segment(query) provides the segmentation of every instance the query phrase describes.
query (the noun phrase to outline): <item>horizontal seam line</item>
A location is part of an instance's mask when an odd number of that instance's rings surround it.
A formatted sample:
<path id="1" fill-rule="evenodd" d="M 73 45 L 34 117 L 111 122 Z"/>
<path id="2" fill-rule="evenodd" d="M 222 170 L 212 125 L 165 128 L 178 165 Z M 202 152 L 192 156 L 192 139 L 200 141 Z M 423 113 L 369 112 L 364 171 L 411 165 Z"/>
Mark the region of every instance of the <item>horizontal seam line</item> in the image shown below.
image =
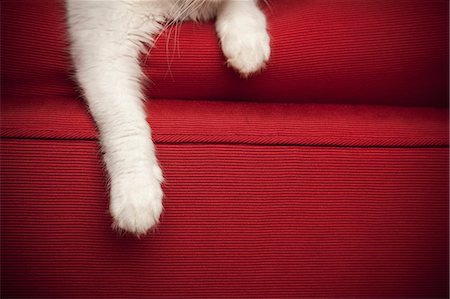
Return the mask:
<path id="1" fill-rule="evenodd" d="M 406 145 L 402 146 L 396 145 L 358 145 L 328 144 L 322 143 L 324 144 L 316 143 L 318 144 L 304 143 L 286 143 L 288 142 L 275 143 L 247 142 L 243 141 L 239 142 L 201 141 L 203 142 L 196 141 L 164 142 L 153 141 L 155 144 L 176 145 L 196 144 L 215 145 L 213 144 L 222 145 L 234 145 L 265 146 L 277 146 L 281 147 L 285 146 L 312 147 L 324 147 L 347 148 L 449 148 L 449 144 L 443 145 L 444 144 L 430 145 Z M 1 136 L 0 139 L 17 140 L 22 140 L 63 141 L 85 141 L 94 142 L 98 143 L 98 139 L 94 138 L 59 138 L 37 137 L 19 137 Z"/>

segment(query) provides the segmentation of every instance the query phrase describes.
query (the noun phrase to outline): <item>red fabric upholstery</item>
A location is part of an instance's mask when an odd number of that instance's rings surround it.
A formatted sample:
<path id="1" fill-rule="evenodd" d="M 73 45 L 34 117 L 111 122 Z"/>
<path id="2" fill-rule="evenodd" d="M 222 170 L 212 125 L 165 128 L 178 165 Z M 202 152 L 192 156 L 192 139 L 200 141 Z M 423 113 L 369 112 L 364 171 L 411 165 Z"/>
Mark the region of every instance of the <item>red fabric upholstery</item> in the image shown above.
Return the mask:
<path id="1" fill-rule="evenodd" d="M 141 240 L 118 236 L 111 231 L 104 177 L 99 159 L 99 149 L 95 141 L 70 139 L 7 139 L 2 142 L 3 151 L 7 153 L 3 160 L 2 217 L 2 297 L 55 298 L 154 298 L 177 297 L 225 298 L 248 297 L 256 298 L 305 297 L 446 297 L 448 289 L 448 150 L 444 148 L 360 148 L 210 144 L 158 144 L 159 156 L 167 178 L 165 212 L 157 232 Z"/>
<path id="2" fill-rule="evenodd" d="M 153 99 L 147 103 L 148 117 L 153 128 L 153 138 L 158 143 L 216 143 L 274 145 L 303 145 L 373 147 L 445 147 L 448 143 L 448 110 L 436 108 L 336 105 L 291 104 L 240 102 L 235 103 L 207 101 L 161 100 Z M 2 127 L 2 136 L 11 138 L 80 139 L 96 140 L 96 134 L 92 120 L 85 110 L 84 104 L 81 99 L 49 97 L 34 99 L 19 97 L 11 98 L 3 103 Z"/>
<path id="3" fill-rule="evenodd" d="M 335 1 L 321 0 L 309 1 L 275 0 L 267 10 L 272 41 L 272 56 L 267 68 L 262 74 L 244 82 L 230 70 L 224 67 L 224 60 L 218 46 L 213 26 L 188 24 L 179 29 L 169 30 L 159 41 L 147 61 L 148 68 L 147 72 L 152 80 L 152 96 L 159 98 L 204 99 L 331 103 L 406 105 L 430 105 L 447 106 L 448 94 L 448 19 L 448 1 L 434 1 L 411 0 L 389 1 L 371 0 L 359 1 L 347 0 Z"/>
<path id="4" fill-rule="evenodd" d="M 448 297 L 448 215 L 449 161 L 448 138 L 448 1 L 314 1 L 274 0 L 266 9 L 273 39 L 273 57 L 265 72 L 249 80 L 242 80 L 225 66 L 211 24 L 185 24 L 179 28 L 175 47 L 173 35 L 163 34 L 145 64 L 146 72 L 152 79 L 147 109 L 165 178 L 165 213 L 156 232 L 140 240 L 118 235 L 110 229 L 107 189 L 94 125 L 71 79 L 64 32 L 63 6 L 57 1 L 6 0 L 2 2 L 1 191 L 1 298 L 134 298 L 199 297 L 203 298 L 268 297 Z"/>
<path id="5" fill-rule="evenodd" d="M 448 90 L 448 17 L 448 1 L 442 0 L 425 1 L 417 0 L 385 1 L 376 0 L 360 1 L 310 1 L 276 0 L 266 9 L 272 38 L 272 57 L 267 69 L 259 76 L 247 81 L 241 79 L 224 66 L 224 59 L 219 49 L 213 26 L 189 23 L 162 35 L 150 56 L 146 58 L 147 73 L 151 78 L 151 97 L 158 98 L 237 100 L 330 103 L 447 106 Z M 7 0 L 2 3 L 2 26 L 7 29 L 2 34 L 2 65 L 3 94 L 22 95 L 49 95 L 76 96 L 73 85 L 67 79 L 68 63 L 64 24 L 63 5 L 57 0 L 36 1 L 32 0 Z"/>

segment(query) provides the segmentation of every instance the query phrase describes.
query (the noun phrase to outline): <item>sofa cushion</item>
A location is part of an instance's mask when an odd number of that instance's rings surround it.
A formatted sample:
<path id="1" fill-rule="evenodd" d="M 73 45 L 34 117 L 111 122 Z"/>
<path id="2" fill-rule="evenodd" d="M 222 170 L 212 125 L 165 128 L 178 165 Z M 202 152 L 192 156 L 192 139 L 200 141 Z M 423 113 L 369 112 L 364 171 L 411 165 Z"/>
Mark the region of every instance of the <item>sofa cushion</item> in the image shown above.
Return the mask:
<path id="1" fill-rule="evenodd" d="M 269 7 L 265 6 L 272 38 L 272 58 L 265 71 L 249 80 L 243 80 L 231 70 L 226 68 L 212 24 L 198 24 L 188 23 L 176 28 L 169 29 L 158 41 L 150 56 L 143 59 L 146 72 L 152 80 L 148 94 L 149 98 L 211 100 L 240 100 L 290 102 L 439 106 L 447 106 L 448 88 L 448 1 L 314 1 L 272 0 Z M 69 79 L 70 69 L 64 26 L 64 10 L 60 0 L 7 0 L 2 2 L 2 23 L 1 50 L 3 95 L 44 96 L 76 96 L 74 85 Z"/>
<path id="2" fill-rule="evenodd" d="M 111 230 L 106 183 L 98 144 L 95 140 L 32 138 L 8 138 L 2 140 L 2 154 L 1 223 L 2 227 L 1 268 L 2 298 L 289 298 L 334 297 L 448 298 L 448 147 L 354 147 L 223 144 L 159 143 L 157 147 L 161 164 L 165 174 L 165 210 L 159 227 L 155 232 L 139 240 L 117 234 Z"/>
<path id="3" fill-rule="evenodd" d="M 189 23 L 177 29 L 168 30 L 159 40 L 147 59 L 146 70 L 151 79 L 150 94 L 157 98 L 205 99 L 299 102 L 439 106 L 448 106 L 448 1 L 381 1 L 377 0 L 359 1 L 314 1 L 276 0 L 266 9 L 272 41 L 272 55 L 266 70 L 247 81 L 241 79 L 232 71 L 224 67 L 225 63 L 212 26 Z"/>
<path id="4" fill-rule="evenodd" d="M 443 108 L 290 104 L 156 100 L 148 103 L 159 160 L 165 175 L 165 211 L 157 231 L 140 240 L 127 236 L 119 236 L 110 229 L 107 186 L 94 126 L 81 100 L 70 98 L 11 98 L 2 103 L 1 207 L 2 235 L 2 295 L 6 298 L 62 298 L 185 297 L 189 298 L 270 297 L 448 297 L 448 110 Z"/>
<path id="5" fill-rule="evenodd" d="M 168 100 L 159 99 L 147 101 L 148 118 L 151 124 L 155 143 L 214 143 L 276 145 L 309 145 L 375 147 L 443 147 L 448 146 L 448 108 L 375 106 L 293 104 L 240 102 Z M 42 138 L 95 140 L 96 136 L 95 127 L 82 100 L 62 97 L 33 98 L 17 97 L 8 97 L 2 101 L 2 136 L 13 138 Z"/>
<path id="6" fill-rule="evenodd" d="M 173 54 L 175 44 L 168 34 L 162 36 L 144 67 L 153 80 L 146 108 L 164 175 L 165 210 L 158 230 L 140 240 L 111 231 L 106 178 L 94 124 L 75 86 L 68 77 L 70 71 L 64 34 L 63 11 L 58 0 L 2 0 L 1 191 L 1 291 L 4 298 L 111 298 L 372 297 L 448 297 L 448 216 L 449 176 L 447 86 L 447 1 L 272 1 L 267 10 L 273 41 L 273 58 L 266 71 L 251 80 L 242 80 L 225 66 L 211 24 L 185 24 L 178 28 L 180 53 Z"/>

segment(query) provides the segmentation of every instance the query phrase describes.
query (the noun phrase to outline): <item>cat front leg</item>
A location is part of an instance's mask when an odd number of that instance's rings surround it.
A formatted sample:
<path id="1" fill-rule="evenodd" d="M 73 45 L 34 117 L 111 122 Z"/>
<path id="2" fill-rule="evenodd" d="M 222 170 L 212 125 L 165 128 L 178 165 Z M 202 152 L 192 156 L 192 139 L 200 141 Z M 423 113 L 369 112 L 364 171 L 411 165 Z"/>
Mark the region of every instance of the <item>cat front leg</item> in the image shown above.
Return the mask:
<path id="1" fill-rule="evenodd" d="M 266 20 L 265 16 L 258 6 L 255 0 L 232 0 L 228 1 L 224 1 L 219 8 L 216 23 L 216 28 L 221 44 L 222 50 L 227 59 L 228 65 L 232 67 L 240 73 L 243 77 L 247 77 L 251 74 L 259 71 L 264 68 L 266 63 L 269 59 L 271 51 L 270 46 L 270 38 L 266 28 Z"/>
<path id="2" fill-rule="evenodd" d="M 110 187 L 110 212 L 114 220 L 113 227 L 138 235 L 144 234 L 158 223 L 163 208 L 161 183 L 163 179 L 162 173 L 155 155 L 155 150 L 142 101 L 143 97 L 141 86 L 141 71 L 138 60 L 144 42 L 150 41 L 150 34 L 159 30 L 158 20 L 153 20 L 138 14 L 132 4 L 121 1 L 103 1 L 67 0 L 68 24 L 71 40 L 71 51 L 76 71 L 76 76 L 84 93 L 90 111 L 97 126 L 104 160 L 109 177 Z"/>

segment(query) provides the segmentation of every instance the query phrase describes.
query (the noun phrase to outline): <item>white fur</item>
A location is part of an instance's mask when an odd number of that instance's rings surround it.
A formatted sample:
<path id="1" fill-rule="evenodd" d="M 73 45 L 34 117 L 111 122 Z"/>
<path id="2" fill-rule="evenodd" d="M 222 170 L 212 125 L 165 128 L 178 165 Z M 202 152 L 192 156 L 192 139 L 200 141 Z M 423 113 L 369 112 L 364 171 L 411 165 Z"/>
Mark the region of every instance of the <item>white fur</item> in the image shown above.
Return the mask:
<path id="1" fill-rule="evenodd" d="M 163 193 L 161 187 L 163 177 L 155 155 L 155 151 L 142 102 L 144 98 L 141 86 L 142 74 L 138 59 L 146 44 L 151 46 L 155 37 L 163 28 L 164 24 L 191 19 L 199 21 L 217 17 L 216 27 L 223 51 L 230 65 L 245 77 L 263 68 L 270 55 L 269 37 L 266 31 L 266 21 L 255 0 L 70 0 L 66 0 L 69 30 L 71 41 L 71 51 L 76 71 L 76 77 L 82 88 L 91 113 L 98 127 L 101 145 L 107 170 L 110 178 L 110 211 L 114 220 L 114 226 L 137 235 L 144 234 L 158 222 L 163 209 L 162 204 Z"/>

